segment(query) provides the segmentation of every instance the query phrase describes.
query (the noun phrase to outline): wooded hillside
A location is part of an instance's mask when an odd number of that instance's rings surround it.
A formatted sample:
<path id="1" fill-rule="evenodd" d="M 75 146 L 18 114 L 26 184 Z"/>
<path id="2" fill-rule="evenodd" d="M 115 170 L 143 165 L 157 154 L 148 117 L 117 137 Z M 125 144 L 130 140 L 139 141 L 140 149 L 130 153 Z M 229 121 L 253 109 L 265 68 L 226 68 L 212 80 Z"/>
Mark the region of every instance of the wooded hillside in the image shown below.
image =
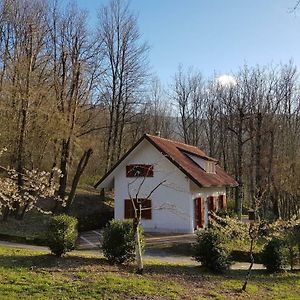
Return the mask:
<path id="1" fill-rule="evenodd" d="M 284 65 L 260 66 L 242 66 L 239 72 L 233 75 L 235 82 L 224 85 L 214 78 L 204 78 L 198 70 L 179 67 L 169 86 L 163 86 L 159 79 L 152 75 L 155 71 L 149 67 L 148 54 L 151 50 L 140 36 L 136 17 L 122 1 L 112 0 L 107 6 L 99 7 L 99 16 L 96 28 L 90 28 L 87 13 L 72 4 L 61 8 L 56 1 L 38 0 L 2 0 L 0 6 L 0 149 L 6 149 L 0 157 L 2 166 L 16 169 L 18 186 L 24 185 L 24 170 L 48 171 L 51 180 L 53 167 L 60 169 L 62 174 L 58 184 L 58 196 L 65 198 L 67 186 L 72 186 L 74 193 L 80 176 L 82 184 L 92 185 L 102 175 L 145 133 L 155 134 L 159 132 L 162 137 L 179 140 L 200 147 L 209 155 L 218 159 L 223 167 L 239 181 L 239 186 L 235 191 L 236 210 L 240 213 L 243 203 L 249 208 L 258 198 L 262 204 L 261 210 L 264 217 L 279 217 L 288 218 L 295 214 L 300 215 L 300 96 L 298 72 L 292 61 Z"/>

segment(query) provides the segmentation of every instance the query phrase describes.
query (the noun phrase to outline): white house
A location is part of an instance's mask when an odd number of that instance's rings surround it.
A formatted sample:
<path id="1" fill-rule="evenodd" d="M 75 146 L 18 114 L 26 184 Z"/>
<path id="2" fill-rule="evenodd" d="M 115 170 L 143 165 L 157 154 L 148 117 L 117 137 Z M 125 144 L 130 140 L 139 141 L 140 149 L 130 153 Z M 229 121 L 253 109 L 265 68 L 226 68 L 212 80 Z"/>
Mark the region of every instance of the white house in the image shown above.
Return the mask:
<path id="1" fill-rule="evenodd" d="M 114 189 L 115 204 L 114 219 L 123 219 L 133 217 L 133 208 L 132 199 L 142 199 L 142 224 L 146 232 L 157 232 L 192 233 L 196 228 L 208 226 L 208 212 L 226 208 L 226 187 L 232 187 L 237 186 L 237 182 L 220 167 L 215 159 L 208 156 L 199 148 L 156 136 L 145 134 L 111 169 L 95 186 L 100 189 Z"/>

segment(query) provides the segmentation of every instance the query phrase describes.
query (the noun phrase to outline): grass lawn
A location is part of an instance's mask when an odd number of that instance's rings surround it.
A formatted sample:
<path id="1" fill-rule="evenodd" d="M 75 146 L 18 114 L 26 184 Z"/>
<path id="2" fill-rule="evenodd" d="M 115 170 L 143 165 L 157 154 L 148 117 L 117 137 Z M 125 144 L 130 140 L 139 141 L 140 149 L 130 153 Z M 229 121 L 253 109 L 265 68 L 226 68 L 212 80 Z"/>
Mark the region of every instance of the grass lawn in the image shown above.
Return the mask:
<path id="1" fill-rule="evenodd" d="M 49 224 L 50 216 L 41 213 L 33 210 L 26 213 L 23 220 L 17 220 L 13 217 L 10 217 L 7 222 L 0 221 L 0 231 L 1 239 L 4 239 L 4 236 L 7 236 L 9 240 L 32 243 L 34 239 L 38 239 L 43 236 L 46 232 Z"/>
<path id="2" fill-rule="evenodd" d="M 108 265 L 104 259 L 99 255 L 80 252 L 74 252 L 63 258 L 55 258 L 46 252 L 16 249 L 0 247 L 0 299 L 7 299 L 96 299 L 210 299 L 300 299 L 300 272 L 290 272 L 274 275 L 269 275 L 263 272 L 254 272 L 247 293 L 241 293 L 239 290 L 242 284 L 245 272 L 231 270 L 228 274 L 222 276 L 205 273 L 201 268 L 184 265 L 162 263 L 158 260 L 146 261 L 144 276 L 135 274 L 132 266 L 119 267 Z"/>

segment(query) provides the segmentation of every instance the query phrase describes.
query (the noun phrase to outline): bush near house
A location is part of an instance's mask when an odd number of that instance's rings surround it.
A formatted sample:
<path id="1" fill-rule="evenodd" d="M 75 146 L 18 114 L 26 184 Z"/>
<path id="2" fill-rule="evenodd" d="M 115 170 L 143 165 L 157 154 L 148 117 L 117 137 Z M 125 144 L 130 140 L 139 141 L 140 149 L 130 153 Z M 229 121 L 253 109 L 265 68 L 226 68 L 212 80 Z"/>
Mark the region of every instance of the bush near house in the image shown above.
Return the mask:
<path id="1" fill-rule="evenodd" d="M 283 241 L 277 238 L 272 238 L 265 246 L 261 254 L 262 263 L 266 268 L 269 272 L 277 272 L 283 269 L 284 264 L 283 245 Z"/>
<path id="2" fill-rule="evenodd" d="M 47 236 L 47 243 L 52 253 L 59 257 L 75 248 L 75 244 L 78 236 L 77 226 L 78 222 L 76 218 L 70 216 L 64 215 L 59 215 L 53 217 L 50 222 L 48 231 Z"/>
<path id="3" fill-rule="evenodd" d="M 123 221 L 117 220 L 111 220 L 105 228 L 103 233 L 103 237 L 102 248 L 104 255 L 110 263 L 114 263 L 121 264 L 127 262 L 133 261 L 135 257 L 135 234 L 133 228 L 133 224 L 132 220 L 127 220 Z M 142 228 L 139 227 L 142 247 L 142 250 L 144 250 L 144 237 Z"/>
<path id="4" fill-rule="evenodd" d="M 222 236 L 218 230 L 211 228 L 207 230 L 199 230 L 197 233 L 197 241 L 194 246 L 194 257 L 196 261 L 201 262 L 202 266 L 213 272 L 223 272 L 229 269 L 231 264 L 231 260 L 230 255 L 228 249 L 226 249 L 224 245 L 224 241 Z"/>

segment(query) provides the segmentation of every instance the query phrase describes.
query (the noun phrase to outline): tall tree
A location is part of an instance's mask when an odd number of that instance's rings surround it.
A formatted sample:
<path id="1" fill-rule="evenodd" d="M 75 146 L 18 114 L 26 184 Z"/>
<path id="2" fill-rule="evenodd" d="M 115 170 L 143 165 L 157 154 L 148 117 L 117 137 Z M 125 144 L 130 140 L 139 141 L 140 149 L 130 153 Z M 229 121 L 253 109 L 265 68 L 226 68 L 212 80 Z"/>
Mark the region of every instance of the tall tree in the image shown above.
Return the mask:
<path id="1" fill-rule="evenodd" d="M 98 128 L 93 122 L 95 116 L 93 116 L 95 104 L 94 91 L 96 82 L 98 78 L 101 67 L 101 60 L 99 60 L 99 52 L 95 42 L 91 38 L 87 30 L 87 16 L 85 12 L 79 10 L 74 4 L 70 4 L 63 12 L 55 4 L 49 17 L 49 23 L 51 35 L 52 64 L 52 75 L 56 106 L 63 128 L 57 140 L 60 146 L 60 153 L 58 157 L 53 159 L 59 159 L 59 167 L 62 173 L 58 190 L 58 194 L 61 198 L 65 198 L 71 159 L 76 147 L 80 144 L 80 138 Z M 72 203 L 72 198 L 67 201 Z M 82 174 L 82 172 L 76 172 L 76 174 Z"/>
<path id="2" fill-rule="evenodd" d="M 122 151 L 124 132 L 126 125 L 134 120 L 134 114 L 141 103 L 140 97 L 145 81 L 147 74 L 147 58 L 148 48 L 146 44 L 141 42 L 141 39 L 137 24 L 137 19 L 130 11 L 127 4 L 120 0 L 112 0 L 108 5 L 103 7 L 99 14 L 99 18 L 98 37 L 102 44 L 102 48 L 104 57 L 105 71 L 100 86 L 102 103 L 108 113 L 105 149 L 106 157 L 106 170 L 119 158 Z"/>

